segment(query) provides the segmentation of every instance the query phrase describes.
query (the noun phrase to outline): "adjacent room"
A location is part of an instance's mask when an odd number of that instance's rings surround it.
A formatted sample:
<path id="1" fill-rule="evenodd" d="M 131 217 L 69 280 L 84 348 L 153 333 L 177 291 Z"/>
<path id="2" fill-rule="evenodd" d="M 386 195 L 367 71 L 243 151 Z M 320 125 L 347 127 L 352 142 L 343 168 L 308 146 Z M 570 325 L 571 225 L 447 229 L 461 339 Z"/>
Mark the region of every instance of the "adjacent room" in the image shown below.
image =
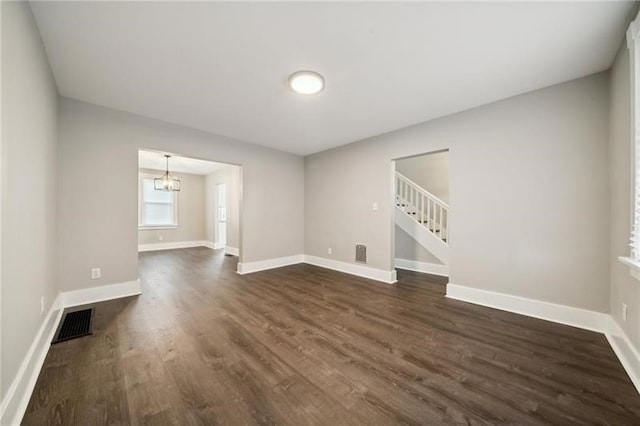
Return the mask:
<path id="1" fill-rule="evenodd" d="M 240 214 L 240 188 L 241 170 L 239 166 L 183 157 L 174 154 L 152 151 L 140 150 L 138 154 L 139 162 L 138 185 L 138 248 L 139 252 L 196 247 L 208 247 L 212 249 L 222 249 L 228 255 L 239 256 Z"/>
<path id="2" fill-rule="evenodd" d="M 0 1 L 0 425 L 204 424 L 373 425 L 383 424 L 640 424 L 640 5 L 637 1 L 374 2 L 58 1 Z"/>

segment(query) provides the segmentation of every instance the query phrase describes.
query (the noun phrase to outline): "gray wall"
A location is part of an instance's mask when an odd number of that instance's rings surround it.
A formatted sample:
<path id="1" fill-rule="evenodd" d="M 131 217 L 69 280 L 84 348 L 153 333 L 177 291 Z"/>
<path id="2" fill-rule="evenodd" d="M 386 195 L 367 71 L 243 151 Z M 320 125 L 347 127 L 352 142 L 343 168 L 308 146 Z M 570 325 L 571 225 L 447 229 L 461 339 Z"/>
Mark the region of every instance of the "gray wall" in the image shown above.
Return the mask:
<path id="1" fill-rule="evenodd" d="M 240 248 L 240 207 L 241 185 L 240 166 L 228 165 L 223 168 L 206 176 L 206 196 L 207 202 L 206 225 L 206 239 L 212 242 L 218 241 L 217 234 L 216 218 L 217 216 L 217 193 L 216 185 L 222 183 L 226 184 L 227 198 L 226 202 L 227 210 L 227 247 Z"/>
<path id="2" fill-rule="evenodd" d="M 178 199 L 178 224 L 177 228 L 169 229 L 138 229 L 138 244 L 151 244 L 190 241 L 200 241 L 206 239 L 205 209 L 205 176 L 183 173 L 179 173 L 171 172 L 172 175 L 181 180 L 181 192 L 176 192 Z M 148 174 L 157 177 L 161 175 L 164 171 L 141 169 L 141 173 Z M 163 240 L 158 240 L 161 235 Z"/>
<path id="3" fill-rule="evenodd" d="M 304 163 L 301 157 L 174 125 L 69 99 L 62 98 L 59 105 L 60 233 L 60 249 L 61 285 L 64 290 L 71 290 L 129 281 L 137 279 L 137 151 L 141 148 L 170 152 L 183 156 L 233 164 L 243 165 L 242 263 L 294 255 L 303 253 L 304 189 Z M 90 267 L 102 267 L 102 280 L 89 280 Z M 109 185 L 105 185 L 105 177 L 109 177 Z"/>
<path id="4" fill-rule="evenodd" d="M 2 350 L 1 370 L 2 374 L 1 393 L 4 397 L 58 292 L 57 233 L 57 156 L 56 152 L 57 134 L 57 91 L 40 37 L 27 2 L 1 2 L 2 60 L 2 230 L 1 342 Z M 45 297 L 45 310 L 41 315 L 40 296 Z"/>
<path id="5" fill-rule="evenodd" d="M 449 153 L 446 151 L 435 153 L 400 159 L 396 160 L 396 170 L 443 201 L 449 204 Z"/>
<path id="6" fill-rule="evenodd" d="M 604 312 L 609 310 L 608 103 L 608 73 L 595 75 L 544 89 L 306 157 L 305 254 L 327 258 L 327 247 L 333 247 L 333 259 L 352 263 L 355 242 L 368 243 L 369 266 L 387 271 L 392 269 L 393 243 L 391 159 L 450 148 L 450 199 L 451 203 L 450 256 L 450 281 L 456 284 Z M 370 209 L 373 202 L 380 203 L 377 212 Z"/>
<path id="7" fill-rule="evenodd" d="M 629 242 L 632 219 L 631 214 L 632 180 L 631 158 L 633 154 L 631 130 L 630 91 L 630 73 L 629 52 L 624 41 L 611 69 L 610 100 L 610 155 L 609 159 L 610 171 L 611 235 L 610 251 L 611 273 L 611 314 L 620 325 L 637 349 L 640 349 L 640 283 L 629 275 L 629 268 L 618 261 L 618 256 L 629 256 Z M 626 322 L 622 321 L 621 303 L 626 303 L 628 307 L 628 317 Z"/>

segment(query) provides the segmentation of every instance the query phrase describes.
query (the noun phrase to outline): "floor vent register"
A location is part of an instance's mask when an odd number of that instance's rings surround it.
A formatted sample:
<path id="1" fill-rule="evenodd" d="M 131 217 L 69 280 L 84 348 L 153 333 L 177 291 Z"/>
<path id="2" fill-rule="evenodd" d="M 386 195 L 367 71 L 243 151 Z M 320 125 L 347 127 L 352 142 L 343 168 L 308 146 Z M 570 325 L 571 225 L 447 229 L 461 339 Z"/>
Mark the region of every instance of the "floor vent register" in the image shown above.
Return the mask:
<path id="1" fill-rule="evenodd" d="M 60 326 L 52 343 L 54 344 L 92 334 L 92 326 L 93 314 L 94 308 L 65 313 Z"/>

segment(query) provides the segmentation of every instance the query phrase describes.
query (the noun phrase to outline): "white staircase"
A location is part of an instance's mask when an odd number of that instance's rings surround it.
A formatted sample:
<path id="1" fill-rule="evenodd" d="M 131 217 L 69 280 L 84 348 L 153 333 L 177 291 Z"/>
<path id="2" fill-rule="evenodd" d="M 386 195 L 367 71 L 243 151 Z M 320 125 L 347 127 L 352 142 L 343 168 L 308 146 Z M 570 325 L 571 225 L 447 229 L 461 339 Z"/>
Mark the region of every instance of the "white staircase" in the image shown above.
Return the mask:
<path id="1" fill-rule="evenodd" d="M 448 227 L 449 205 L 424 189 L 400 173 L 396 172 L 395 179 L 396 208 L 395 221 L 397 225 L 437 258 L 444 264 L 448 265 L 449 256 L 448 243 Z"/>

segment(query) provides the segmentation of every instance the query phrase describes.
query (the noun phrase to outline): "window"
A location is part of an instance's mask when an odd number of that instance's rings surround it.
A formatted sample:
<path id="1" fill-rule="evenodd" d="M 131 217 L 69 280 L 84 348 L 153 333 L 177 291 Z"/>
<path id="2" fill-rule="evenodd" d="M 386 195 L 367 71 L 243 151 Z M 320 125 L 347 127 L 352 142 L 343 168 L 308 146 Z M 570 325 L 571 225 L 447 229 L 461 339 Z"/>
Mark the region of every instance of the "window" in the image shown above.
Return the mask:
<path id="1" fill-rule="evenodd" d="M 631 66 L 631 97 L 632 139 L 633 161 L 632 171 L 633 175 L 633 180 L 632 189 L 633 193 L 632 204 L 632 229 L 630 247 L 630 257 L 621 257 L 620 260 L 624 263 L 630 266 L 632 275 L 640 280 L 640 18 L 636 18 L 636 20 L 630 24 L 627 34 L 627 45 L 629 49 L 630 62 Z"/>
<path id="2" fill-rule="evenodd" d="M 145 175 L 140 175 L 139 201 L 139 227 L 177 227 L 177 193 L 173 191 L 160 191 L 154 189 L 154 177 Z"/>

